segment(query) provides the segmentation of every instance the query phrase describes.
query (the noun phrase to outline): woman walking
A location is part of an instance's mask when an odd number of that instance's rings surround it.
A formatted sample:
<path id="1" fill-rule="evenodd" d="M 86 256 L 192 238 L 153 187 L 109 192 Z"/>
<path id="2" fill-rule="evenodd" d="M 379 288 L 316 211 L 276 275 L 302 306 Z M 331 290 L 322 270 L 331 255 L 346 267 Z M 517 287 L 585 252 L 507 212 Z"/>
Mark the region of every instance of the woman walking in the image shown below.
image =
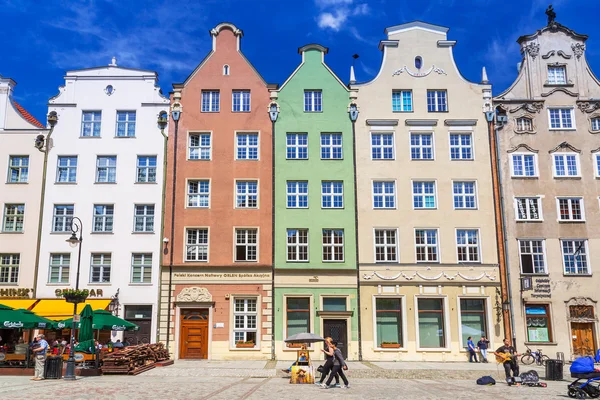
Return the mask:
<path id="1" fill-rule="evenodd" d="M 325 349 L 320 350 L 326 355 L 326 360 L 323 366 L 323 371 L 321 372 L 321 376 L 320 381 L 317 383 L 322 386 L 324 381 L 333 368 L 334 351 L 333 346 L 332 337 L 325 337 Z M 335 374 L 336 385 L 339 385 L 339 376 Z"/>
<path id="2" fill-rule="evenodd" d="M 329 376 L 326 384 L 320 386 L 323 388 L 328 389 L 334 377 L 338 375 L 341 377 L 344 383 L 343 389 L 349 389 L 349 383 L 343 371 L 348 369 L 342 354 L 340 350 L 332 343 L 330 347 L 333 349 L 333 369 Z"/>

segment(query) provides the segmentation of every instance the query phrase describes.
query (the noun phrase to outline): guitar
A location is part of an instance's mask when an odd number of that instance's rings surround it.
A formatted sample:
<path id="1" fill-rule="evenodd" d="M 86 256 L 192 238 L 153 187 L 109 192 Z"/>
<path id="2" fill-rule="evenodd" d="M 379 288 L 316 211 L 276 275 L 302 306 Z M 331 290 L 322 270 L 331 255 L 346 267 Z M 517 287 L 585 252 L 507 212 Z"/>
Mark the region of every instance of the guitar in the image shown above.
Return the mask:
<path id="1" fill-rule="evenodd" d="M 517 356 L 516 354 L 504 353 L 498 353 L 495 355 L 497 363 L 502 363 L 510 361 L 513 361 Z"/>

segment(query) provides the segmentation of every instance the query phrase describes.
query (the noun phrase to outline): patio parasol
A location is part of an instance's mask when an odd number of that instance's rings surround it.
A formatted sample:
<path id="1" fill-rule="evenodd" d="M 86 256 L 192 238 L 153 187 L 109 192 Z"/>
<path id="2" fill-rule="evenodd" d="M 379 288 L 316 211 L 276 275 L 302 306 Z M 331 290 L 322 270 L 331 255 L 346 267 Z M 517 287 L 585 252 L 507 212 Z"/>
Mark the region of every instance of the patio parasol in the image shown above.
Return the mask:
<path id="1" fill-rule="evenodd" d="M 124 331 L 135 331 L 139 329 L 139 326 L 113 315 L 109 312 L 104 310 L 96 310 L 91 313 L 93 314 L 92 321 L 92 329 L 95 330 Z M 69 319 L 65 320 L 58 323 L 59 328 L 72 326 L 72 318 Z M 81 329 L 82 321 L 76 324 L 76 329 Z"/>
<path id="2" fill-rule="evenodd" d="M 39 316 L 30 311 L 23 309 L 12 309 L 11 307 L 0 305 L 0 328 L 7 329 L 17 329 L 21 328 L 26 329 L 36 329 L 34 328 L 48 329 L 52 328 L 54 324 L 53 321 L 47 319 Z"/>
<path id="3" fill-rule="evenodd" d="M 80 314 L 81 318 L 80 318 L 78 338 L 79 343 L 77 347 L 83 349 L 94 348 L 93 328 L 92 330 L 93 320 L 93 312 L 90 305 L 87 303 Z"/>
<path id="4" fill-rule="evenodd" d="M 320 342 L 325 340 L 324 338 L 318 335 L 311 333 L 299 333 L 294 335 L 293 335 L 285 339 L 284 342 L 289 343 L 315 343 Z"/>

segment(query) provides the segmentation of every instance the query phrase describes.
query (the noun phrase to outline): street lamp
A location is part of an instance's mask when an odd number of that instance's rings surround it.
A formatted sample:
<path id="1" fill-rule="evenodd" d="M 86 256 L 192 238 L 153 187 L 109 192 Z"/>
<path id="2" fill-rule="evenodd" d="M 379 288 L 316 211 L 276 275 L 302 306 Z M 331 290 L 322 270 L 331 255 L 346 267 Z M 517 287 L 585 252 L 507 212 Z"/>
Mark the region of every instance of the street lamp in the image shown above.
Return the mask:
<path id="1" fill-rule="evenodd" d="M 73 217 L 70 224 L 70 228 L 72 232 L 70 238 L 66 240 L 72 248 L 79 247 L 78 252 L 77 272 L 76 273 L 75 290 L 79 289 L 80 264 L 81 260 L 81 255 L 82 231 L 83 225 L 81 221 L 78 217 Z M 69 357 L 67 361 L 67 366 L 64 378 L 66 380 L 75 380 L 75 370 L 74 347 L 74 336 L 76 327 L 77 303 L 74 303 L 73 316 L 70 341 Z"/>

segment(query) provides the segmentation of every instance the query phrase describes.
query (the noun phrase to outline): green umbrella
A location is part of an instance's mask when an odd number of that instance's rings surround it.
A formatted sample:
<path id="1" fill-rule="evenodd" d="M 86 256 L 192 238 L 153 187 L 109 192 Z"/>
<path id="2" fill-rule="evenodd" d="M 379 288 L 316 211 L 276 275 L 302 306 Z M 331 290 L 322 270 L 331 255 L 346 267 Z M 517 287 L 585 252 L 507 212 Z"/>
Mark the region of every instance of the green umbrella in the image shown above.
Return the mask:
<path id="1" fill-rule="evenodd" d="M 0 327 L 6 329 L 17 329 L 21 328 L 26 329 L 33 329 L 37 328 L 44 329 L 50 329 L 54 327 L 54 322 L 45 318 L 38 316 L 30 311 L 22 309 L 13 309 L 7 306 L 1 305 L 0 308 Z"/>
<path id="2" fill-rule="evenodd" d="M 93 313 L 93 319 L 92 330 L 99 330 L 122 331 L 134 331 L 140 328 L 136 325 L 113 315 L 109 312 L 104 310 L 95 310 Z M 57 323 L 59 328 L 70 327 L 72 324 L 72 318 Z M 76 324 L 76 328 L 80 329 L 82 323 L 80 322 Z"/>
<path id="3" fill-rule="evenodd" d="M 92 327 L 93 323 L 93 312 L 91 306 L 87 303 L 80 314 L 80 318 L 78 339 L 79 343 L 76 350 L 83 349 L 93 348 L 94 346 L 93 331 Z"/>

